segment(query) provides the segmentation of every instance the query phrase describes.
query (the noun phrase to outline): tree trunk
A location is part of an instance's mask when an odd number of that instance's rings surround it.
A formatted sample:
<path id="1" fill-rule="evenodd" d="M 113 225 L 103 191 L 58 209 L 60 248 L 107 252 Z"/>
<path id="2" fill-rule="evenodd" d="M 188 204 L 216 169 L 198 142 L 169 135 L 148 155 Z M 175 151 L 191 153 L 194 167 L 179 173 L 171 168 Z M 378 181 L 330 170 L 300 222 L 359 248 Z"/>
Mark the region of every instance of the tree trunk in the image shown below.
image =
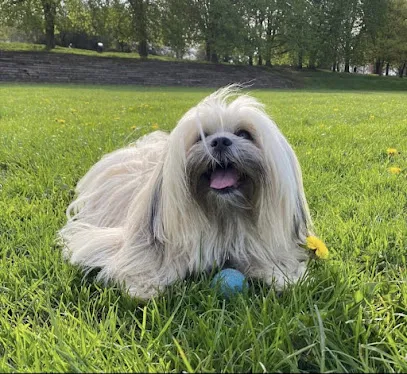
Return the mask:
<path id="1" fill-rule="evenodd" d="M 219 60 L 218 56 L 216 52 L 212 52 L 211 55 L 211 62 L 214 63 L 218 63 L 219 61 Z"/>
<path id="2" fill-rule="evenodd" d="M 387 77 L 389 74 L 389 66 L 390 68 L 389 62 L 387 62 L 386 67 L 385 73 Z"/>
<path id="3" fill-rule="evenodd" d="M 138 43 L 138 52 L 142 58 L 147 58 L 148 54 L 148 44 L 147 39 L 148 41 L 147 30 L 147 2 L 144 0 L 128 0 L 131 6 L 133 11 L 134 23 L 134 27 L 136 39 Z"/>
<path id="4" fill-rule="evenodd" d="M 315 70 L 316 68 L 316 60 L 314 52 L 313 54 L 312 52 L 309 59 L 308 68 L 311 69 Z"/>
<path id="5" fill-rule="evenodd" d="M 374 74 L 376 74 L 380 76 L 381 74 L 382 76 L 382 61 L 379 59 L 378 58 L 375 62 Z"/>
<path id="6" fill-rule="evenodd" d="M 336 72 L 336 62 L 333 62 L 332 68 L 332 72 Z"/>
<path id="7" fill-rule="evenodd" d="M 176 59 L 182 59 L 184 54 L 184 51 L 180 49 L 176 49 Z"/>
<path id="8" fill-rule="evenodd" d="M 301 49 L 298 54 L 298 60 L 297 67 L 298 69 L 302 69 L 303 67 L 303 53 Z"/>
<path id="9" fill-rule="evenodd" d="M 211 46 L 209 41 L 207 40 L 206 39 L 205 46 L 205 50 L 206 60 L 208 63 L 211 59 Z"/>
<path id="10" fill-rule="evenodd" d="M 262 66 L 263 62 L 262 56 L 259 54 L 258 57 L 258 65 L 261 66 Z"/>
<path id="11" fill-rule="evenodd" d="M 51 49 L 55 48 L 55 25 L 56 11 L 57 5 L 54 0 L 42 0 L 42 5 L 44 14 L 45 26 L 46 49 Z"/>
<path id="12" fill-rule="evenodd" d="M 267 19 L 266 44 L 266 48 L 265 65 L 269 67 L 271 67 L 271 54 L 272 44 L 273 36 L 272 38 L 273 32 L 272 27 L 272 23 L 270 19 L 270 17 L 269 15 Z"/>
<path id="13" fill-rule="evenodd" d="M 253 57 L 251 54 L 249 57 L 249 65 L 252 66 L 253 64 Z"/>
<path id="14" fill-rule="evenodd" d="M 147 40 L 143 39 L 145 40 L 141 40 L 138 45 L 138 52 L 141 58 L 147 58 L 148 54 L 148 49 Z"/>
<path id="15" fill-rule="evenodd" d="M 399 68 L 398 74 L 401 79 L 403 76 L 404 71 L 406 67 L 406 62 L 403 62 L 405 63 L 401 66 Z"/>
<path id="16" fill-rule="evenodd" d="M 345 63 L 344 72 L 349 73 L 350 71 L 350 60 L 347 58 L 345 61 Z"/>

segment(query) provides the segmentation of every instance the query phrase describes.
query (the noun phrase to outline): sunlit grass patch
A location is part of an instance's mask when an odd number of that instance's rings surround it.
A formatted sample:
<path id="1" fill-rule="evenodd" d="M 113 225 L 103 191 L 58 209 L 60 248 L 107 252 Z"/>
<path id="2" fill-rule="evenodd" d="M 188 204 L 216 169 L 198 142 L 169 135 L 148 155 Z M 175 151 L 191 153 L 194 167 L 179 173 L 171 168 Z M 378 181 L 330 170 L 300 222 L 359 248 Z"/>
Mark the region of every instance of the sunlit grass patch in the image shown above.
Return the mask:
<path id="1" fill-rule="evenodd" d="M 55 232 L 65 223 L 65 210 L 72 198 L 77 180 L 103 155 L 155 130 L 170 131 L 185 112 L 212 90 L 103 87 L 1 85 L 0 93 L 0 371 L 47 371 L 114 372 L 133 371 L 172 372 L 190 371 L 219 372 L 296 372 L 300 371 L 407 372 L 407 354 L 405 312 L 407 308 L 406 244 L 407 190 L 407 118 L 405 114 L 405 93 L 274 91 L 254 91 L 291 143 L 302 166 L 305 189 L 318 237 L 322 238 L 330 252 L 328 260 L 311 262 L 308 279 L 280 294 L 261 284 L 253 283 L 246 294 L 241 294 L 225 302 L 210 287 L 211 278 L 203 276 L 177 283 L 156 300 L 143 304 L 123 293 L 117 285 L 101 286 L 91 275 L 84 279 L 81 270 L 64 262 L 55 240 Z M 399 168 L 400 172 L 392 173 L 390 168 Z"/>

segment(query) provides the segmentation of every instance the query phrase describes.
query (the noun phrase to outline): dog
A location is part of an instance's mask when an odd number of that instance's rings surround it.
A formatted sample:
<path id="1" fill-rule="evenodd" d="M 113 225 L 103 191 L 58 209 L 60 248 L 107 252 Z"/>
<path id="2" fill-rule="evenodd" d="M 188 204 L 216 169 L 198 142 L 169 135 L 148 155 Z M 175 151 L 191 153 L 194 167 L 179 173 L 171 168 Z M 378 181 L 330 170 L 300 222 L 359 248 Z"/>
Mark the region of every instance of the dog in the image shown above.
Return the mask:
<path id="1" fill-rule="evenodd" d="M 279 290 L 303 277 L 310 257 L 302 245 L 311 233 L 312 223 L 304 193 L 301 170 L 294 151 L 276 125 L 265 113 L 263 105 L 254 98 L 241 92 L 240 86 L 232 85 L 216 91 L 187 112 L 170 134 L 158 131 L 145 136 L 129 146 L 106 155 L 92 167 L 76 186 L 77 197 L 67 208 L 68 221 L 59 233 L 65 257 L 73 264 L 78 264 L 87 270 L 98 269 L 97 279 L 104 281 L 112 280 L 124 285 L 132 296 L 142 299 L 152 298 L 173 283 L 194 274 L 228 266 L 235 268 L 250 278 L 259 279 Z"/>

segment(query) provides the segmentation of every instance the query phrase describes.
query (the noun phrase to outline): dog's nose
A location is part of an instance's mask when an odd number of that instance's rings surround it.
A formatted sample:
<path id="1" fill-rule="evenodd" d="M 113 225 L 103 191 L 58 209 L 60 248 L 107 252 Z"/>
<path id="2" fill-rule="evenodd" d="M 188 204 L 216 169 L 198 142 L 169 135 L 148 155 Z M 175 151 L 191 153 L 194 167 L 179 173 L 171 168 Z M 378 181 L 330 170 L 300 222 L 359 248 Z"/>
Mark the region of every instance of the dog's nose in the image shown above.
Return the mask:
<path id="1" fill-rule="evenodd" d="M 232 145 L 232 141 L 229 138 L 225 137 L 219 137 L 214 139 L 213 139 L 210 144 L 213 149 L 217 151 L 221 151 L 228 147 Z"/>

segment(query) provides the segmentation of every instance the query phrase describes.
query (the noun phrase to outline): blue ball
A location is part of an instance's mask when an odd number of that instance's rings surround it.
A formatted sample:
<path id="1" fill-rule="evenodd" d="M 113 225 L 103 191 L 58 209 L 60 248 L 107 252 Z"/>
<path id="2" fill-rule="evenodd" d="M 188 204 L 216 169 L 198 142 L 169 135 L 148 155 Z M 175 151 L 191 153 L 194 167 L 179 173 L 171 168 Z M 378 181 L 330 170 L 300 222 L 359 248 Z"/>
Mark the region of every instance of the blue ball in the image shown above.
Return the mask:
<path id="1" fill-rule="evenodd" d="M 227 268 L 222 270 L 215 275 L 211 283 L 212 287 L 219 286 L 220 291 L 224 297 L 229 297 L 233 295 L 244 290 L 243 289 L 248 287 L 248 283 L 244 275 L 239 271 L 231 268 Z"/>

